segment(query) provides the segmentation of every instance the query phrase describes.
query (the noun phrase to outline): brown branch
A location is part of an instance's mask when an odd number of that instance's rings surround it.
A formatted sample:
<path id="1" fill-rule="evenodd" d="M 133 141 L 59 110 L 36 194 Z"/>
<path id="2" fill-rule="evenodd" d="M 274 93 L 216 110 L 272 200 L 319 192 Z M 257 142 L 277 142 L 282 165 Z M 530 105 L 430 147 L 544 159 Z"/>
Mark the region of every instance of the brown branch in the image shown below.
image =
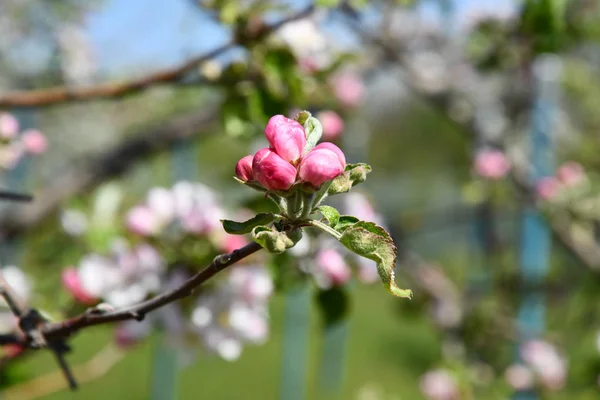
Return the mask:
<path id="1" fill-rule="evenodd" d="M 86 101 L 97 99 L 118 98 L 137 93 L 156 85 L 176 82 L 203 63 L 220 55 L 240 44 L 246 44 L 259 41 L 289 22 L 303 18 L 313 12 L 315 6 L 311 5 L 306 8 L 272 25 L 266 25 L 261 21 L 249 26 L 243 31 L 237 34 L 236 38 L 206 53 L 193 58 L 176 67 L 156 72 L 141 78 L 122 82 L 110 82 L 88 87 L 71 88 L 64 86 L 26 91 L 17 91 L 0 94 L 0 108 L 36 107 L 54 105 L 62 103 L 77 101 Z"/>
<path id="2" fill-rule="evenodd" d="M 163 306 L 193 294 L 194 290 L 219 272 L 253 254 L 263 248 L 258 244 L 253 242 L 228 254 L 218 256 L 205 268 L 176 288 L 156 296 L 146 301 L 128 308 L 99 314 L 95 309 L 61 322 L 53 323 L 45 323 L 39 330 L 48 341 L 55 341 L 64 339 L 85 328 L 97 325 L 129 320 L 143 320 L 146 314 Z M 28 346 L 31 342 L 31 338 L 17 335 L 2 335 L 3 344 L 13 343 Z"/>

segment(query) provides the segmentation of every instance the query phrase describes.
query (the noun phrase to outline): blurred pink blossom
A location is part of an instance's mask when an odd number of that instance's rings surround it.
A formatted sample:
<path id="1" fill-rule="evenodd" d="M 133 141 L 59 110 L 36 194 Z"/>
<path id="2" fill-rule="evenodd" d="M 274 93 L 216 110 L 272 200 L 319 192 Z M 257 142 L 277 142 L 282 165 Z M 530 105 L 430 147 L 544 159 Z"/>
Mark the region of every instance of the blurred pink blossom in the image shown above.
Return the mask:
<path id="1" fill-rule="evenodd" d="M 520 349 L 520 353 L 522 358 L 535 372 L 544 386 L 551 390 L 559 390 L 564 386 L 566 378 L 566 363 L 554 346 L 547 342 L 540 340 L 532 340 L 523 344 Z"/>
<path id="2" fill-rule="evenodd" d="M 355 107 L 359 106 L 362 100 L 365 90 L 364 84 L 358 75 L 350 72 L 345 72 L 332 77 L 333 90 L 336 97 L 342 104 L 348 107 Z"/>
<path id="3" fill-rule="evenodd" d="M 421 392 L 430 400 L 459 400 L 459 395 L 458 386 L 455 378 L 446 371 L 441 369 L 428 372 L 421 377 L 420 384 Z"/>
<path id="4" fill-rule="evenodd" d="M 323 131 L 322 140 L 327 141 L 331 141 L 336 139 L 340 136 L 344 129 L 344 120 L 336 112 L 332 111 L 324 111 L 318 114 L 317 119 L 322 123 Z"/>
<path id="5" fill-rule="evenodd" d="M 7 169 L 11 169 L 17 166 L 17 165 L 21 160 L 24 154 L 23 147 L 15 143 L 13 143 L 7 146 L 0 147 L 0 167 Z"/>
<path id="6" fill-rule="evenodd" d="M 560 183 L 557 178 L 552 176 L 553 177 L 546 177 L 542 178 L 537 182 L 536 187 L 536 191 L 539 197 L 544 200 L 551 200 L 558 192 L 560 188 Z"/>
<path id="7" fill-rule="evenodd" d="M 136 206 L 129 211 L 126 216 L 126 227 L 132 232 L 142 236 L 151 236 L 158 233 L 160 227 L 158 219 L 149 207 L 141 206 Z"/>
<path id="8" fill-rule="evenodd" d="M 19 130 L 19 123 L 17 119 L 11 114 L 7 113 L 0 113 L 0 138 L 5 139 L 12 139 L 18 134 Z"/>
<path id="9" fill-rule="evenodd" d="M 510 164 L 503 152 L 496 150 L 483 150 L 478 152 L 475 158 L 475 170 L 477 174 L 484 178 L 491 179 L 500 179 L 506 176 L 510 169 Z"/>
<path id="10" fill-rule="evenodd" d="M 84 304 L 92 304 L 98 300 L 92 296 L 88 293 L 85 290 L 82 286 L 78 274 L 77 269 L 72 267 L 65 269 L 62 273 L 62 282 L 65 287 L 73 296 L 76 300 Z"/>
<path id="11" fill-rule="evenodd" d="M 41 131 L 34 129 L 28 129 L 22 133 L 21 139 L 23 143 L 25 150 L 30 153 L 35 154 L 39 154 L 43 153 L 47 150 L 48 146 L 48 142 L 46 137 Z"/>
<path id="12" fill-rule="evenodd" d="M 244 236 L 238 235 L 233 235 L 227 234 L 222 240 L 222 250 L 227 253 L 230 253 L 237 249 L 238 249 L 248 244 L 248 240 Z"/>
<path id="13" fill-rule="evenodd" d="M 559 181 L 567 187 L 573 186 L 584 180 L 585 176 L 585 171 L 581 164 L 573 161 L 569 161 L 561 165 L 558 169 L 556 175 Z"/>
<path id="14" fill-rule="evenodd" d="M 320 250 L 316 257 L 315 263 L 318 269 L 318 273 L 323 275 L 332 286 L 338 286 L 343 285 L 349 281 L 351 277 L 351 270 L 339 252 L 331 249 Z"/>
<path id="15" fill-rule="evenodd" d="M 520 364 L 514 364 L 509 366 L 505 372 L 505 378 L 507 382 L 510 386 L 516 390 L 526 390 L 532 388 L 534 383 L 534 375 L 531 369 L 524 365 Z"/>

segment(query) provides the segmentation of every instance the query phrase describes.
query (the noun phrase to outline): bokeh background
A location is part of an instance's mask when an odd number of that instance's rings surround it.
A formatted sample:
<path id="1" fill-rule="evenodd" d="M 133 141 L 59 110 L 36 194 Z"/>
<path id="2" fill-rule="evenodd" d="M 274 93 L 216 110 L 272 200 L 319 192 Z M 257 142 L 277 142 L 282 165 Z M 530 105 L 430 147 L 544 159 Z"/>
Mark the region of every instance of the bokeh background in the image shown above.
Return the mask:
<path id="1" fill-rule="evenodd" d="M 312 239 L 313 250 L 299 250 L 285 257 L 264 256 L 251 262 L 267 266 L 274 290 L 261 312 L 268 329 L 257 341 L 236 337 L 234 350 L 188 327 L 202 325 L 195 303 L 168 310 L 140 332 L 131 327 L 99 326 L 82 331 L 69 341 L 73 349 L 67 356 L 82 387 L 70 393 L 51 352 L 4 348 L 0 368 L 0 398 L 23 399 L 381 399 L 595 399 L 600 397 L 599 208 L 600 5 L 591 0 L 383 0 L 372 1 L 94 0 L 0 0 L 0 159 L 3 188 L 35 196 L 31 204 L 4 201 L 0 211 L 1 259 L 30 304 L 55 321 L 84 311 L 88 306 L 65 270 L 80 271 L 88 254 L 114 258 L 115 238 L 125 238 L 132 247 L 147 242 L 159 250 L 169 271 L 154 272 L 160 280 L 141 294 L 103 293 L 96 300 L 119 305 L 148 296 L 200 268 L 226 247 L 226 237 L 184 227 L 185 236 L 143 233 L 152 215 L 132 221 L 131 208 L 144 202 L 153 187 L 171 188 L 180 181 L 199 182 L 211 189 L 196 200 L 207 211 L 234 217 L 269 208 L 268 202 L 232 179 L 236 161 L 266 145 L 262 130 L 271 115 L 309 110 L 322 121 L 325 135 L 344 150 L 350 162 L 368 162 L 374 170 L 358 189 L 362 197 L 334 204 L 378 220 L 391 234 L 398 248 L 397 285 L 414 290 L 413 300 L 394 298 L 368 276 L 370 266 L 346 259 L 351 275 L 340 279 L 317 259 L 320 238 Z M 3 307 L 3 330 L 15 329 L 9 311 Z M 213 319 L 226 325 L 230 314 L 214 309 Z M 138 270 L 126 286 L 127 290 L 145 278 Z"/>

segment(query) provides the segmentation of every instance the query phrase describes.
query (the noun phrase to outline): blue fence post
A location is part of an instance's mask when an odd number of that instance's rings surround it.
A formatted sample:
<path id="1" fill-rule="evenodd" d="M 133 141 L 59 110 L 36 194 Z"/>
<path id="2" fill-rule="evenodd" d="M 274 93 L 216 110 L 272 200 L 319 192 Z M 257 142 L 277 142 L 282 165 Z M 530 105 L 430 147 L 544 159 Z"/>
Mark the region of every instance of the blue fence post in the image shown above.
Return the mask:
<path id="1" fill-rule="evenodd" d="M 179 397 L 179 387 L 178 383 L 180 367 L 180 363 L 178 351 L 173 341 L 169 340 L 168 333 L 163 330 L 158 330 L 154 345 L 153 368 L 152 375 L 151 400 L 177 400 Z M 173 181 L 182 180 L 187 180 L 194 181 L 197 177 L 197 166 L 195 147 L 188 141 L 182 141 L 174 144 L 171 149 L 171 166 Z"/>
<path id="2" fill-rule="evenodd" d="M 526 204 L 523 211 L 521 234 L 521 275 L 524 293 L 518 316 L 517 324 L 519 337 L 521 342 L 541 336 L 545 328 L 545 298 L 544 291 L 540 286 L 544 283 L 549 267 L 551 248 L 551 230 L 541 214 L 533 204 Z M 553 175 L 554 167 L 552 137 L 552 132 L 560 85 L 559 80 L 561 69 L 561 62 L 557 56 L 549 55 L 539 56 L 534 63 L 533 68 L 535 95 L 535 103 L 532 111 L 531 152 L 532 167 L 530 181 L 534 185 L 543 177 Z M 516 392 L 513 398 L 517 400 L 534 400 L 538 398 L 537 393 L 530 391 Z"/>
<path id="3" fill-rule="evenodd" d="M 301 287 L 291 289 L 285 296 L 284 315 L 284 323 L 282 362 L 282 372 L 279 398 L 282 400 L 303 400 L 307 398 L 307 377 L 309 345 L 310 317 L 312 289 L 310 283 L 303 283 Z"/>

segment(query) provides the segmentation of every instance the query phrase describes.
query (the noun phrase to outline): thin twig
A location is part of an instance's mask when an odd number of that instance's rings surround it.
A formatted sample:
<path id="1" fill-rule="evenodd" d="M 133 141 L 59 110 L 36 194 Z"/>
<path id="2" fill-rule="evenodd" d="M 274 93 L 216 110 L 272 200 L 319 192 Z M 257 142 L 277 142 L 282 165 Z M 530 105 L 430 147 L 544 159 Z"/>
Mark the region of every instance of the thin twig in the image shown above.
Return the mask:
<path id="1" fill-rule="evenodd" d="M 176 67 L 150 74 L 144 77 L 123 82 L 110 82 L 92 86 L 73 88 L 62 86 L 50 88 L 25 91 L 16 91 L 0 94 L 0 108 L 39 107 L 77 101 L 87 101 L 95 99 L 120 98 L 137 93 L 156 85 L 176 82 L 203 63 L 216 57 L 235 47 L 242 39 L 246 41 L 257 41 L 282 27 L 286 23 L 303 18 L 313 12 L 315 6 L 310 6 L 272 25 L 263 25 L 262 20 L 258 25 L 259 29 L 251 35 L 249 31 L 246 37 L 241 36 L 236 40 L 231 40 L 208 52 L 193 58 Z"/>

